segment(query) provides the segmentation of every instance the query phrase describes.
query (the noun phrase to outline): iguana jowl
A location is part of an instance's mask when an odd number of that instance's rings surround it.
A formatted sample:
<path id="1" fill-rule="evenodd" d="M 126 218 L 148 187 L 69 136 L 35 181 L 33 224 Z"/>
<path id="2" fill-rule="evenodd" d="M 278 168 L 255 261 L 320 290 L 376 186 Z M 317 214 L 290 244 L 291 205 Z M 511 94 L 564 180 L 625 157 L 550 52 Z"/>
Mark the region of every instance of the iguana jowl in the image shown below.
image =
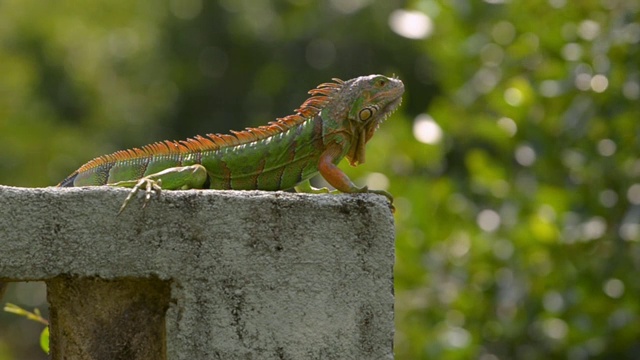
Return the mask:
<path id="1" fill-rule="evenodd" d="M 140 188 L 145 189 L 147 201 L 154 191 L 180 189 L 282 190 L 295 187 L 299 191 L 326 192 L 326 189 L 312 189 L 307 180 L 319 172 L 327 182 L 340 191 L 346 193 L 372 192 L 384 195 L 392 200 L 391 195 L 385 191 L 356 186 L 336 165 L 345 157 L 354 166 L 365 162 L 365 146 L 378 127 L 400 104 L 404 86 L 400 80 L 379 75 L 369 75 L 345 81 L 337 79 L 330 83 L 324 83 L 309 91 L 310 97 L 293 114 L 269 123 L 269 125 L 223 134 L 209 134 L 179 141 L 164 141 L 95 158 L 75 171 L 57 186 L 64 187 L 109 185 L 133 188 L 121 211 Z"/>

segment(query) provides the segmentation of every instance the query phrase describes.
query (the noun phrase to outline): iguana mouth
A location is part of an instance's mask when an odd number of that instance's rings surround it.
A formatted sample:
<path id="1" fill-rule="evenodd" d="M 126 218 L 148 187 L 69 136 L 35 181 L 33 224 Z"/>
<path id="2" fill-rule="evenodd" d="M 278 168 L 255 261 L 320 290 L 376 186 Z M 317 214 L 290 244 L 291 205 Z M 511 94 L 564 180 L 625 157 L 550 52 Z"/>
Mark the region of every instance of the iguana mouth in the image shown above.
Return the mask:
<path id="1" fill-rule="evenodd" d="M 378 96 L 381 96 L 394 99 L 389 101 L 385 106 L 381 108 L 379 113 L 366 125 L 367 132 L 371 131 L 375 131 L 380 124 L 384 121 L 398 108 L 402 101 L 402 95 L 404 92 L 404 85 L 399 86 L 391 89 L 385 93 Z M 369 129 L 373 124 L 371 123 L 375 123 L 375 127 L 373 129 Z"/>
<path id="2" fill-rule="evenodd" d="M 380 123 L 388 118 L 388 116 L 396 110 L 402 101 L 402 96 L 404 92 L 404 86 L 401 82 L 397 87 L 392 88 L 385 92 L 377 95 L 376 98 L 380 97 L 384 98 L 393 99 L 386 104 L 380 111 L 380 113 L 374 119 L 379 123 Z"/>
<path id="3" fill-rule="evenodd" d="M 382 113 L 380 114 L 381 120 L 380 118 L 379 123 L 387 119 L 390 115 L 392 113 L 399 107 L 402 101 L 402 95 L 401 97 L 402 92 L 400 92 L 400 93 L 396 99 L 390 102 L 382 109 Z"/>

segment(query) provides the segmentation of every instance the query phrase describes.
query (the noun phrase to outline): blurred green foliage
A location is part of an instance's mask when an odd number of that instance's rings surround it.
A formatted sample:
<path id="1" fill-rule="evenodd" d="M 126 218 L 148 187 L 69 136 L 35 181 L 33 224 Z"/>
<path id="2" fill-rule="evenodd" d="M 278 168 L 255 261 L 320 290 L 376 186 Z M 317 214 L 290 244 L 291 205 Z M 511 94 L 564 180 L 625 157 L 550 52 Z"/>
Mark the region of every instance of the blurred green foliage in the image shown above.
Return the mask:
<path id="1" fill-rule="evenodd" d="M 637 0 L 586 0 L 476 1 L 264 0 L 76 1 L 6 0 L 0 4 L 0 184 L 21 186 L 52 186 L 90 158 L 119 149 L 153 142 L 264 124 L 277 116 L 287 115 L 306 98 L 305 91 L 333 77 L 348 78 L 372 73 L 397 74 L 405 83 L 407 90 L 402 108 L 384 124 L 367 147 L 367 164 L 353 169 L 343 164 L 351 177 L 374 187 L 387 187 L 396 197 L 396 358 L 401 359 L 632 359 L 640 352 L 640 283 L 636 278 L 640 263 L 640 4 Z M 18 326 L 0 328 L 0 359 L 12 359 L 10 344 L 3 343 L 1 334 Z"/>

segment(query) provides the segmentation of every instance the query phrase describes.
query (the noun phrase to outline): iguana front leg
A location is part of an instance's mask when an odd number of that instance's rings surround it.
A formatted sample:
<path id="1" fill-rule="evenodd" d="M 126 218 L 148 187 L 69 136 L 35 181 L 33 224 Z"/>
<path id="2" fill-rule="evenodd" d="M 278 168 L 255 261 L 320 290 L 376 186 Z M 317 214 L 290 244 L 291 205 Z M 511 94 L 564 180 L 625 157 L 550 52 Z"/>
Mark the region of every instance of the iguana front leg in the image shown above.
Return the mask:
<path id="1" fill-rule="evenodd" d="M 394 210 L 393 201 L 393 196 L 385 190 L 369 190 L 367 186 L 359 187 L 354 184 L 345 173 L 334 164 L 334 160 L 338 157 L 341 151 L 340 147 L 336 143 L 326 149 L 321 156 L 318 165 L 318 170 L 325 180 L 339 191 L 345 193 L 373 193 L 383 195 L 389 199 L 392 210 Z"/>
<path id="2" fill-rule="evenodd" d="M 140 189 L 145 188 L 145 200 L 142 208 L 146 206 L 154 192 L 159 195 L 162 189 L 171 190 L 201 189 L 206 182 L 208 174 L 205 167 L 199 164 L 194 165 L 168 168 L 157 173 L 151 174 L 139 179 L 133 180 L 121 181 L 107 185 L 113 186 L 133 188 L 123 203 L 118 213 L 119 214 L 123 211 L 131 200 Z"/>

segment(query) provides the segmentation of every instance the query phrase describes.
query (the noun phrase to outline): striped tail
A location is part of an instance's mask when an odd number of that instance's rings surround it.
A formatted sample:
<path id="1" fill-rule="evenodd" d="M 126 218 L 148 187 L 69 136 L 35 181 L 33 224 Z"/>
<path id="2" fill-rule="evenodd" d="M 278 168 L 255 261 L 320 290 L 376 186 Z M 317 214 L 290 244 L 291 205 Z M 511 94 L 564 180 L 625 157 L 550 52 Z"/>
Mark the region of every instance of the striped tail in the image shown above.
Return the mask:
<path id="1" fill-rule="evenodd" d="M 76 171 L 70 175 L 58 184 L 57 187 L 74 187 L 74 181 L 78 175 L 78 172 Z"/>

